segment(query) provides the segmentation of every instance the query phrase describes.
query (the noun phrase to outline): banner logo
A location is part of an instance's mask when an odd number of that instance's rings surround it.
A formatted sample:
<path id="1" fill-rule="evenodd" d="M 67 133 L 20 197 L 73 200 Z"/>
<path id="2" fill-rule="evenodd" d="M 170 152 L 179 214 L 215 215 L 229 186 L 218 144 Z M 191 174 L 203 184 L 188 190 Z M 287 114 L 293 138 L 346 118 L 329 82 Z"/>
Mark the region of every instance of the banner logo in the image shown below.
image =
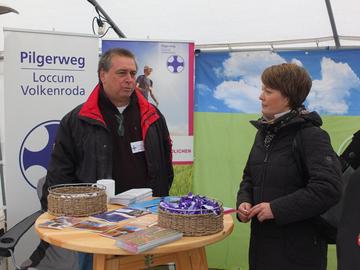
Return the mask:
<path id="1" fill-rule="evenodd" d="M 184 67 L 184 60 L 181 56 L 177 55 L 171 55 L 167 60 L 167 67 L 170 72 L 175 73 L 179 73 L 183 71 Z"/>
<path id="2" fill-rule="evenodd" d="M 59 125 L 60 121 L 56 120 L 52 120 L 44 122 L 31 129 L 25 137 L 21 145 L 19 155 L 19 163 L 21 172 L 27 183 L 32 187 L 36 189 L 37 182 L 41 176 L 45 176 L 48 165 L 55 140 L 56 135 Z"/>

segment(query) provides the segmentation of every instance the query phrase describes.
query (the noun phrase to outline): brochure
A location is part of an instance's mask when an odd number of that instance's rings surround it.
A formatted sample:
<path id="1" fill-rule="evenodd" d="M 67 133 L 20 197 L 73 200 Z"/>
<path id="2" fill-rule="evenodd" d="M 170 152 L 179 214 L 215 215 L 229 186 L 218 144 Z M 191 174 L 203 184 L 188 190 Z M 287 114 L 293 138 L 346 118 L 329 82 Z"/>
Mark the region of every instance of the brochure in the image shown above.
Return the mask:
<path id="1" fill-rule="evenodd" d="M 152 189 L 150 188 L 138 188 L 134 189 L 131 189 L 124 192 L 118 194 L 113 197 L 110 197 L 110 198 L 109 202 L 112 204 L 129 205 L 129 204 L 144 200 L 148 198 L 152 197 Z"/>
<path id="2" fill-rule="evenodd" d="M 116 244 L 117 246 L 126 250 L 132 253 L 140 253 L 166 243 L 168 243 L 179 239 L 183 236 L 182 232 L 167 228 L 163 228 L 158 226 L 153 226 L 148 228 L 128 234 L 122 235 L 117 238 Z"/>
<path id="3" fill-rule="evenodd" d="M 133 218 L 134 218 L 149 214 L 151 213 L 150 211 L 126 207 L 128 208 L 122 208 L 115 210 L 118 213 L 126 217 Z"/>
<path id="4" fill-rule="evenodd" d="M 122 235 L 145 229 L 152 226 L 157 225 L 157 215 L 155 215 L 149 214 L 151 215 L 142 216 L 135 218 L 131 218 L 127 220 L 124 222 L 122 222 L 115 227 L 101 233 L 99 234 L 106 237 L 115 238 L 115 239 L 121 235 Z"/>
<path id="5" fill-rule="evenodd" d="M 134 232 L 142 229 L 142 228 L 134 226 L 128 225 L 124 225 L 124 226 L 112 228 L 112 229 L 100 233 L 101 236 L 103 236 L 111 238 L 115 238 L 115 239 L 122 235 Z"/>
<path id="6" fill-rule="evenodd" d="M 133 203 L 129 205 L 129 207 L 142 210 L 149 211 L 156 214 L 158 211 L 158 206 L 162 198 L 157 198 L 153 199 L 140 202 Z"/>
<path id="7" fill-rule="evenodd" d="M 122 213 L 117 210 L 113 210 L 111 211 L 110 211 L 94 215 L 91 216 L 91 217 L 103 220 L 109 222 L 119 222 L 128 219 L 128 216 L 124 216 Z"/>
<path id="8" fill-rule="evenodd" d="M 99 219 L 110 222 L 119 222 L 125 220 L 129 218 L 135 218 L 141 216 L 152 213 L 149 211 L 139 209 L 129 208 L 120 208 L 122 209 L 118 209 L 106 212 L 100 214 L 92 215 L 91 217 Z"/>
<path id="9" fill-rule="evenodd" d="M 66 225 L 61 223 L 55 222 L 51 220 L 50 220 L 48 221 L 47 221 L 43 223 L 39 224 L 39 227 L 43 228 L 56 229 L 62 229 L 68 227 L 70 227 Z"/>
<path id="10" fill-rule="evenodd" d="M 147 215 L 143 216 L 133 219 L 126 223 L 126 225 L 138 227 L 144 229 L 152 226 L 157 225 L 158 220 L 158 216 L 153 214 L 149 214 L 151 215 Z"/>
<path id="11" fill-rule="evenodd" d="M 56 229 L 61 229 L 73 226 L 73 225 L 79 223 L 83 219 L 79 218 L 73 217 L 60 216 L 39 224 L 39 227 L 45 228 Z"/>
<path id="12" fill-rule="evenodd" d="M 163 200 L 169 202 L 177 202 L 179 199 L 179 197 L 175 196 L 166 196 L 168 197 L 163 197 L 155 198 L 153 199 L 140 202 L 133 203 L 128 206 L 131 208 L 132 208 L 144 210 L 149 211 L 155 214 L 159 213 L 158 212 L 158 207 L 161 201 Z"/>
<path id="13" fill-rule="evenodd" d="M 103 222 L 91 220 L 84 220 L 72 226 L 73 227 L 79 229 L 85 230 L 89 230 L 95 232 L 103 232 L 111 229 L 116 227 L 118 225 L 114 223 Z"/>

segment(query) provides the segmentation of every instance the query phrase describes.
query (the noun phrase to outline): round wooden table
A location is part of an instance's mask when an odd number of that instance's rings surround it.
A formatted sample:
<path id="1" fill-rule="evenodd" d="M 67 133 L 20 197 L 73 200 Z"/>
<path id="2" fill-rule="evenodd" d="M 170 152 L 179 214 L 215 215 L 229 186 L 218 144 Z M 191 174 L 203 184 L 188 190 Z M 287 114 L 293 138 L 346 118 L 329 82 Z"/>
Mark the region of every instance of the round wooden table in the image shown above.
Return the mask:
<path id="1" fill-rule="evenodd" d="M 101 236 L 93 232 L 68 228 L 60 230 L 41 228 L 37 225 L 54 217 L 45 212 L 37 220 L 35 224 L 36 231 L 41 239 L 56 246 L 71 250 L 94 254 L 93 270 L 118 269 L 120 270 L 141 269 L 148 267 L 170 263 L 176 263 L 176 270 L 186 270 L 193 269 L 200 270 L 208 268 L 205 250 L 205 246 L 218 242 L 231 234 L 234 225 L 231 215 L 224 215 L 224 228 L 221 232 L 207 236 L 193 237 L 183 237 L 182 239 L 163 245 L 157 247 L 139 254 L 132 254 L 120 248 L 115 245 L 115 240 Z M 113 206 L 108 209 L 115 209 L 120 207 Z"/>

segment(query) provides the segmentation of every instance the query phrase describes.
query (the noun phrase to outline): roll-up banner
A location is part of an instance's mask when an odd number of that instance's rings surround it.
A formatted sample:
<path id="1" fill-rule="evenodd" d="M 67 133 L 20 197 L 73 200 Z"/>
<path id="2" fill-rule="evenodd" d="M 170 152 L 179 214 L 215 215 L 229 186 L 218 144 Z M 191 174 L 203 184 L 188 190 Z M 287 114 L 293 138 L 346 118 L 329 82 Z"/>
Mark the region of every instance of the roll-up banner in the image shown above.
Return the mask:
<path id="1" fill-rule="evenodd" d="M 148 99 L 151 103 L 156 104 L 155 99 L 158 103 L 158 107 L 166 119 L 173 145 L 173 164 L 191 164 L 193 161 L 193 118 L 194 104 L 193 100 L 194 92 L 194 42 L 175 41 L 133 40 L 121 39 L 123 40 L 102 40 L 102 53 L 113 47 L 126 48 L 134 53 L 136 57 L 138 68 L 137 78 L 144 74 L 144 67 L 150 67 L 152 71 L 148 78 L 151 82 L 152 86 L 152 90 L 155 100 L 149 94 Z"/>
<path id="2" fill-rule="evenodd" d="M 321 116 L 324 123 L 322 127 L 329 133 L 333 147 L 340 155 L 349 144 L 354 133 L 360 130 L 360 49 L 319 50 L 286 50 L 282 51 L 200 52 L 196 57 L 195 106 L 197 138 L 203 138 L 196 141 L 197 164 L 194 172 L 193 193 L 216 197 L 226 205 L 235 205 L 237 196 L 237 189 L 257 131 L 248 121 L 259 119 L 261 112 L 261 102 L 259 98 L 261 91 L 261 75 L 264 69 L 270 66 L 285 63 L 295 63 L 307 69 L 312 79 L 312 89 L 304 104 L 309 111 L 317 111 Z M 248 246 L 249 225 L 237 223 L 231 237 L 219 243 L 207 248 L 207 254 L 209 267 L 229 269 L 247 269 L 247 251 L 239 252 L 239 246 Z M 336 257 L 335 249 L 329 249 L 329 265 Z"/>
<path id="3" fill-rule="evenodd" d="M 99 43 L 97 36 L 85 35 L 4 28 L 5 41 L 4 66 L 4 105 L 4 121 L 3 125 L 4 135 L 3 150 L 6 211 L 7 209 L 7 222 L 9 228 L 40 207 L 39 200 L 35 189 L 39 178 L 45 176 L 59 122 L 64 115 L 76 106 L 84 102 L 98 81 L 97 70 Z"/>

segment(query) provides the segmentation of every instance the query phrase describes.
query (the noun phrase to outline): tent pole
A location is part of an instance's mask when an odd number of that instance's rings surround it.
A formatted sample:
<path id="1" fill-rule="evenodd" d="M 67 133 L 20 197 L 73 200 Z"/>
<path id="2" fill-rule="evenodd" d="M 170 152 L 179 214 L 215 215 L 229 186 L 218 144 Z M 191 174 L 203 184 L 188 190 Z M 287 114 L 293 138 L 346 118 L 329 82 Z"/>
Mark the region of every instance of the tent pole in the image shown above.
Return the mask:
<path id="1" fill-rule="evenodd" d="M 339 49 L 341 45 L 340 46 L 340 42 L 336 27 L 336 25 L 331 5 L 330 0 L 325 0 L 328 13 L 332 30 L 336 48 Z"/>
<path id="2" fill-rule="evenodd" d="M 96 0 L 88 0 L 95 8 L 97 10 L 104 16 L 106 20 L 109 24 L 114 30 L 118 35 L 120 38 L 124 38 L 126 37 L 125 35 L 117 26 L 108 15 L 97 2 Z"/>

